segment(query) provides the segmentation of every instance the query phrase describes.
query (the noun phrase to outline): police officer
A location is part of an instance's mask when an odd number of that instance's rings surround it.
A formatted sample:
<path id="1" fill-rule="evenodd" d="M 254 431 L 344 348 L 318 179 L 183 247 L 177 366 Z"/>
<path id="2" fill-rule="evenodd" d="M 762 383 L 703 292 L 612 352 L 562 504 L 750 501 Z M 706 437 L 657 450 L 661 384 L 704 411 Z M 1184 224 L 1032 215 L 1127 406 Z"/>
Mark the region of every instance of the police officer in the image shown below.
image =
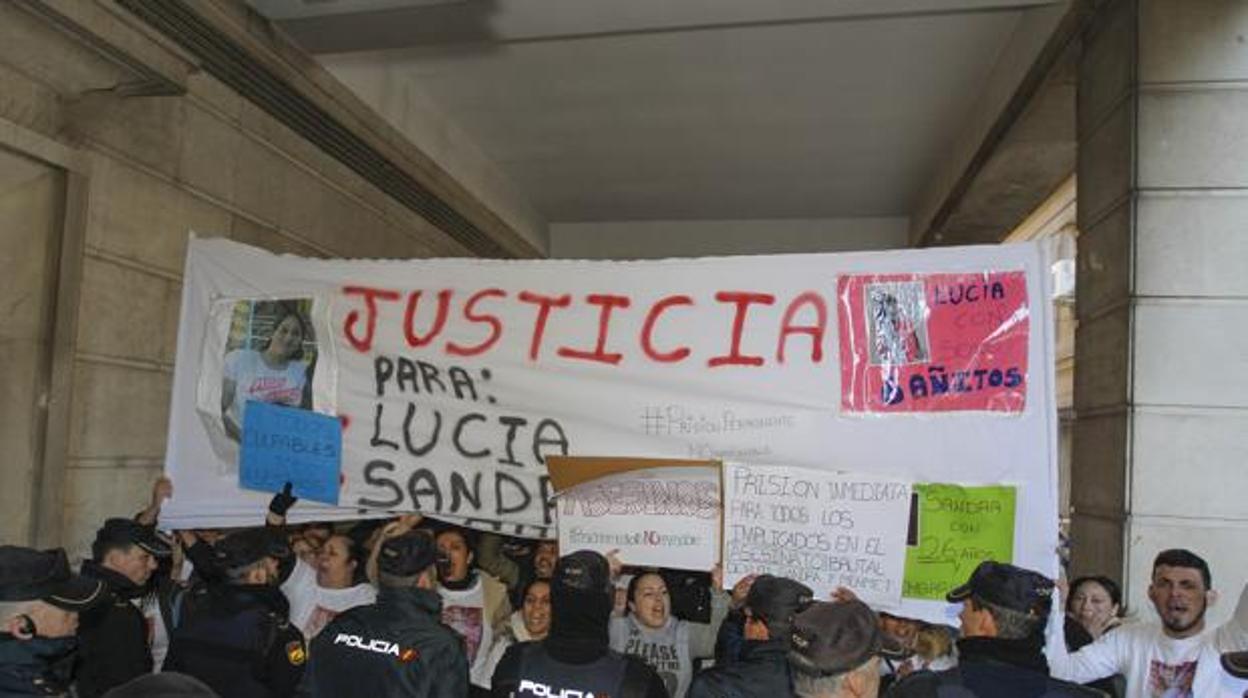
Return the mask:
<path id="1" fill-rule="evenodd" d="M 0 696 L 50 696 L 65 695 L 71 683 L 79 613 L 101 602 L 105 595 L 103 583 L 72 574 L 64 550 L 39 551 L 15 546 L 0 546 Z"/>
<path id="2" fill-rule="evenodd" d="M 136 602 L 144 593 L 151 574 L 157 567 L 157 560 L 171 556 L 171 547 L 157 537 L 154 529 L 130 519 L 109 518 L 98 532 L 92 547 L 92 558 L 82 564 L 82 575 L 103 582 L 106 592 L 106 602 L 80 614 L 78 659 L 75 671 L 78 691 L 82 698 L 95 698 L 112 688 L 152 671 L 153 663 L 146 621 Z"/>
<path id="3" fill-rule="evenodd" d="M 861 601 L 854 599 L 842 602 L 816 602 L 794 617 L 791 625 L 789 658 L 793 680 L 793 694 L 799 698 L 876 698 L 880 684 L 880 657 L 885 654 L 885 645 L 876 614 Z"/>
<path id="4" fill-rule="evenodd" d="M 417 530 L 386 539 L 380 546 L 376 564 L 379 592 L 375 603 L 345 610 L 326 626 L 311 644 L 311 661 L 298 694 L 310 698 L 337 698 L 342 696 L 463 698 L 469 691 L 468 665 L 462 641 L 455 632 L 440 622 L 441 600 L 436 590 L 436 547 L 429 533 Z"/>
<path id="5" fill-rule="evenodd" d="M 694 678 L 688 694 L 690 698 L 714 698 L 727 695 L 784 697 L 790 694 L 792 685 L 787 654 L 789 650 L 790 628 L 793 617 L 812 603 L 813 593 L 810 588 L 791 579 L 764 574 L 756 578 L 750 587 L 743 609 L 743 641 L 738 659 L 704 671 Z"/>
<path id="6" fill-rule="evenodd" d="M 607 696 L 614 698 L 664 698 L 668 695 L 665 685 L 654 670 L 638 658 L 623 655 L 608 648 L 608 623 L 614 602 L 614 592 L 608 560 L 597 552 L 577 551 L 558 560 L 551 586 L 552 621 L 550 633 L 545 640 L 515 644 L 506 650 L 492 677 L 493 695 L 498 697 L 541 698 L 564 695 Z"/>
<path id="7" fill-rule="evenodd" d="M 1009 564 L 985 561 L 976 568 L 967 582 L 949 592 L 946 597 L 951 603 L 962 602 L 960 615 L 962 637 L 957 641 L 958 667 L 938 672 L 917 672 L 891 686 L 885 695 L 895 698 L 983 698 L 1007 695 L 1018 698 L 1092 698 L 1107 695 L 1100 690 L 1050 678 L 1044 653 L 1044 627 L 1049 615 L 1053 583 L 1039 573 Z"/>
<path id="8" fill-rule="evenodd" d="M 222 696 L 233 698 L 284 698 L 292 695 L 302 675 L 307 655 L 302 633 L 289 622 L 287 601 L 279 589 L 279 559 L 285 545 L 273 529 L 249 529 L 224 538 L 214 546 L 214 568 L 223 575 L 222 580 L 195 591 L 187 601 L 178 627 L 172 634 L 169 651 L 163 669 L 188 674 L 202 681 Z"/>

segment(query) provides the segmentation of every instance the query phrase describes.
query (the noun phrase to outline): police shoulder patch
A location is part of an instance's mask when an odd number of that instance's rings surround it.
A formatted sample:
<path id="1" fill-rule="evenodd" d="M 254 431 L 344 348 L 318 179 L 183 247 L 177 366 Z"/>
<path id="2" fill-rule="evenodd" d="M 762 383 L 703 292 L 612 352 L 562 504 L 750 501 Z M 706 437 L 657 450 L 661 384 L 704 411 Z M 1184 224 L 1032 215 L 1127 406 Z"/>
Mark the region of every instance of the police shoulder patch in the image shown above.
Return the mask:
<path id="1" fill-rule="evenodd" d="M 298 639 L 287 644 L 285 649 L 287 658 L 291 665 L 299 666 L 305 663 L 307 658 L 307 653 L 303 642 Z"/>

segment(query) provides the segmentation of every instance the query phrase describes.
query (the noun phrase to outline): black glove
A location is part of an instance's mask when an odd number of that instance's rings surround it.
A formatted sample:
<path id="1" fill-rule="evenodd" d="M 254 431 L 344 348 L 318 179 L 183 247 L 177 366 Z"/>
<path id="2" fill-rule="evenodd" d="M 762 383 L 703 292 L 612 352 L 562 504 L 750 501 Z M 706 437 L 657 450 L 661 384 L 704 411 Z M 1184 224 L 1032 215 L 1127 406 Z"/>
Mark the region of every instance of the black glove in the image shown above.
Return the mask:
<path id="1" fill-rule="evenodd" d="M 275 494 L 271 500 L 269 506 L 269 511 L 275 515 L 284 518 L 287 512 L 299 499 L 292 495 L 292 483 L 287 482 L 281 492 Z"/>

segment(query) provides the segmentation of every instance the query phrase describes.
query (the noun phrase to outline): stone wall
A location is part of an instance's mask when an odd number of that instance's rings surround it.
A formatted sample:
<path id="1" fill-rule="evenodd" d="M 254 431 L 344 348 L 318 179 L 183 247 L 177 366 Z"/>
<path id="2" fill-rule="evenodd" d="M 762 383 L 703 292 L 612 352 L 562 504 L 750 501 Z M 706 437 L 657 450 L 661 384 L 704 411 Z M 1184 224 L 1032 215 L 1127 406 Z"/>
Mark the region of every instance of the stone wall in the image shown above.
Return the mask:
<path id="1" fill-rule="evenodd" d="M 3 542 L 62 544 L 81 555 L 102 518 L 138 511 L 163 464 L 184 254 L 189 234 L 222 236 L 271 250 L 311 256 L 392 257 L 464 256 L 470 251 L 205 73 L 113 5 L 51 2 L 33 4 L 75 13 L 89 34 L 71 38 L 58 23 L 9 3 L 0 6 L 0 146 L 39 159 L 73 176 L 64 201 L 63 260 L 38 272 L 57 292 L 58 311 L 45 328 L 61 348 L 42 377 L 47 431 L 39 472 L 43 486 L 24 515 L 0 519 Z M 133 86 L 151 78 L 149 71 L 178 87 L 181 93 L 146 96 Z M 7 483 L 31 481 L 11 459 L 2 460 L 0 478 Z M 102 47 L 127 54 L 120 62 Z"/>
<path id="2" fill-rule="evenodd" d="M 1204 555 L 1212 565 L 1215 588 L 1221 585 L 1225 601 L 1210 612 L 1216 620 L 1228 616 L 1248 572 L 1248 507 L 1243 503 L 1248 474 L 1248 283 L 1242 269 L 1248 253 L 1244 224 L 1248 204 L 1248 51 L 1248 6 L 1236 0 L 1117 0 L 1108 3 L 1085 39 L 1080 75 L 1078 204 L 1079 208 L 1077 372 L 1075 398 L 1073 561 L 1076 573 L 1124 573 L 1130 605 L 1142 609 L 1153 558 L 1162 548 L 1187 547 Z"/>

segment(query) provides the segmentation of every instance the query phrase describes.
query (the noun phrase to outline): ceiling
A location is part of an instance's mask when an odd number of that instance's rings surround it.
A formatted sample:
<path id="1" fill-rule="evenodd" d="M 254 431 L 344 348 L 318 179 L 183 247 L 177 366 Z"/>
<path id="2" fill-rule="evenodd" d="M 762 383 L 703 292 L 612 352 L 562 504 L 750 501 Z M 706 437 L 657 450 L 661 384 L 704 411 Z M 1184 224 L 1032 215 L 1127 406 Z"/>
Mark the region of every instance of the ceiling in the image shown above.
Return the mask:
<path id="1" fill-rule="evenodd" d="M 569 0 L 249 0 L 333 71 L 338 64 L 375 71 L 421 92 L 471 138 L 548 222 L 702 220 L 907 216 L 975 106 L 998 59 L 1026 11 L 1053 1 L 1029 0 Z"/>

